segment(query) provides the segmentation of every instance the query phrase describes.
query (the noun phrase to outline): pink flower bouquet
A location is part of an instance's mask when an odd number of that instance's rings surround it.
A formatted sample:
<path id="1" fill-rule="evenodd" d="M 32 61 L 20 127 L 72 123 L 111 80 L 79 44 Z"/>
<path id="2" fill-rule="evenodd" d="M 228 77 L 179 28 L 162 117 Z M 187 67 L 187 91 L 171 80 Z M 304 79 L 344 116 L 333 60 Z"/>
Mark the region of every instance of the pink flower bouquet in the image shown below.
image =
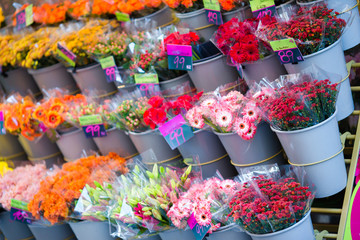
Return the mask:
<path id="1" fill-rule="evenodd" d="M 193 215 L 200 226 L 212 225 L 208 233 L 211 233 L 220 227 L 229 224 L 227 220 L 228 211 L 226 206 L 230 200 L 238 190 L 241 185 L 233 180 L 220 180 L 217 178 L 211 178 L 200 183 L 194 184 L 191 187 L 170 209 L 166 215 L 171 218 L 172 223 L 179 229 L 185 229 L 187 226 L 187 220 Z"/>

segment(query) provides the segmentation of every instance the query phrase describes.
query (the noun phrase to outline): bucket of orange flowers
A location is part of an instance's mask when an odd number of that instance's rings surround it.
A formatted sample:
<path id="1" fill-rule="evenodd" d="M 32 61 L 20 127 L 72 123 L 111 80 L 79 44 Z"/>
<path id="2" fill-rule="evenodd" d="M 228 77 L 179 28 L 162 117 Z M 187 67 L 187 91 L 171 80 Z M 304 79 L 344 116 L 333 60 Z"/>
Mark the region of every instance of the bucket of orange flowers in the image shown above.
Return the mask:
<path id="1" fill-rule="evenodd" d="M 252 18 L 253 14 L 250 7 L 249 2 L 244 0 L 230 0 L 232 1 L 224 0 L 220 0 L 219 2 L 221 7 L 223 22 L 225 23 L 229 21 L 233 18 L 245 19 Z"/>
<path id="2" fill-rule="evenodd" d="M 70 1 L 66 0 L 67 1 L 61 1 L 56 2 L 50 1 L 41 1 L 44 3 L 34 6 L 33 7 L 33 14 L 34 22 L 39 24 L 46 25 L 54 25 L 62 23 L 66 21 L 67 19 L 67 12 L 70 5 Z"/>
<path id="3" fill-rule="evenodd" d="M 79 90 L 73 78 L 70 73 L 68 73 L 64 65 L 57 60 L 51 53 L 56 50 L 56 45 L 57 41 L 60 37 L 62 32 L 58 29 L 54 28 L 44 28 L 39 30 L 35 36 L 36 42 L 30 44 L 29 47 L 30 49 L 25 58 L 24 61 L 23 67 L 26 67 L 43 93 L 51 89 L 58 88 L 68 90 L 70 94 L 78 92 Z"/>
<path id="4" fill-rule="evenodd" d="M 52 115 L 46 115 L 42 121 L 38 120 L 35 102 L 29 96 L 24 98 L 19 95 L 14 95 L 9 97 L 5 103 L 7 105 L 7 110 L 4 116 L 4 126 L 6 130 L 12 134 L 17 135 L 20 143 L 28 156 L 29 160 L 34 162 L 44 160 L 48 166 L 52 166 L 54 164 L 58 164 L 62 163 L 62 157 L 60 152 L 55 143 L 53 143 L 45 133 L 47 130 L 43 123 L 44 122 L 53 122 L 54 120 Z"/>
<path id="5" fill-rule="evenodd" d="M 0 36 L 0 64 L 2 67 L 0 78 L 0 81 L 5 91 L 9 94 L 16 92 L 20 93 L 23 97 L 29 94 L 34 94 L 40 97 L 41 93 L 37 85 L 31 75 L 27 72 L 25 68 L 21 67 L 21 63 L 25 58 L 29 50 L 29 44 L 35 42 L 34 33 L 29 32 L 25 31 L 20 34 L 12 34 L 4 35 Z"/>
<path id="6" fill-rule="evenodd" d="M 81 191 L 87 183 L 88 185 L 95 188 L 94 181 L 101 183 L 110 181 L 109 177 L 112 176 L 111 172 L 117 172 L 124 175 L 127 171 L 125 159 L 120 157 L 113 152 L 106 156 L 91 156 L 79 159 L 73 162 L 69 162 L 63 165 L 61 170 L 54 175 L 46 177 L 40 184 L 40 188 L 28 205 L 28 209 L 36 220 L 29 227 L 36 239 L 43 240 L 53 239 L 57 240 L 72 239 L 77 239 L 66 221 L 71 221 L 70 217 L 74 210 L 77 201 L 81 195 Z"/>
<path id="7" fill-rule="evenodd" d="M 164 4 L 161 0 L 144 0 L 146 1 L 138 0 L 120 0 L 117 6 L 119 11 L 123 13 L 129 14 L 132 22 L 139 26 L 146 26 L 150 22 L 154 22 L 156 27 L 164 27 L 169 25 L 174 22 L 174 17 L 172 12 L 170 8 Z"/>
<path id="8" fill-rule="evenodd" d="M 86 25 L 79 29 L 78 26 L 72 25 L 69 26 L 68 33 L 64 35 L 57 43 L 57 50 L 53 53 L 55 57 L 65 64 L 68 68 L 68 72 L 71 73 L 81 91 L 85 94 L 91 92 L 89 91 L 97 90 L 99 94 L 97 97 L 107 96 L 116 93 L 117 91 L 116 85 L 112 81 L 108 81 L 104 72 L 100 64 L 88 54 L 88 50 L 96 45 L 100 36 L 104 34 L 108 26 L 109 21 L 89 21 Z M 67 53 L 72 58 L 64 57 Z"/>
<path id="9" fill-rule="evenodd" d="M 27 158 L 26 154 L 24 150 L 20 144 L 17 137 L 16 136 L 11 134 L 4 128 L 5 129 L 1 129 L 0 140 L 1 143 L 0 148 L 0 158 L 6 160 L 4 161 L 13 160 L 26 160 Z M 2 117 L 2 121 L 5 121 L 5 117 L 8 111 L 10 106 L 9 104 L 1 103 L 0 106 L 0 120 Z"/>

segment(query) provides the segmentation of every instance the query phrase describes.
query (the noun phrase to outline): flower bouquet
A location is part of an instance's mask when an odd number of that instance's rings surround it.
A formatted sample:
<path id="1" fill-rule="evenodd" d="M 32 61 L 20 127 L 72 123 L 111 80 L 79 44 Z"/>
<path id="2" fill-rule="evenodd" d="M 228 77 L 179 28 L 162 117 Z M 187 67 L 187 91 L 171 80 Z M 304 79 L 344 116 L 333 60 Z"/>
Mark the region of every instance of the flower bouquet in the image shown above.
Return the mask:
<path id="1" fill-rule="evenodd" d="M 65 22 L 67 19 L 67 13 L 71 2 L 67 0 L 63 1 L 60 1 L 56 3 L 48 2 L 46 1 L 40 5 L 36 6 L 33 7 L 33 14 L 34 22 L 37 23 L 45 25 L 53 25 Z"/>
<path id="2" fill-rule="evenodd" d="M 2 7 L 0 7 L 0 27 L 4 27 L 6 23 L 5 22 L 5 17 L 4 16 Z"/>
<path id="3" fill-rule="evenodd" d="M 129 14 L 131 18 L 140 18 L 145 17 L 160 10 L 160 9 L 164 7 L 163 1 L 159 0 L 154 0 L 156 1 L 148 0 L 143 1 L 137 0 L 120 0 L 117 6 L 118 6 L 118 10 L 123 13 Z"/>
<path id="4" fill-rule="evenodd" d="M 181 13 L 186 13 L 201 9 L 204 7 L 203 2 L 199 0 L 193 0 L 189 1 L 181 0 L 164 0 L 165 4 L 166 4 L 171 8 L 175 10 L 176 12 Z"/>
<path id="5" fill-rule="evenodd" d="M 167 213 L 167 217 L 171 218 L 171 222 L 179 229 L 187 229 L 189 218 L 194 218 L 199 225 L 205 227 L 210 225 L 211 227 L 208 232 L 210 234 L 220 228 L 231 224 L 232 222 L 228 220 L 227 216 L 230 212 L 227 205 L 239 189 L 240 184 L 232 180 L 223 180 L 213 177 L 202 182 L 193 184 L 188 191 L 186 191 L 170 209 Z"/>
<path id="6" fill-rule="evenodd" d="M 301 236 L 295 229 L 292 234 L 287 236 L 296 239 L 302 239 L 306 236 L 307 239 L 314 239 L 313 229 L 309 215 L 311 205 L 314 198 L 314 192 L 310 191 L 309 187 L 301 184 L 298 179 L 296 174 L 290 170 L 283 176 L 280 176 L 279 168 L 275 165 L 268 165 L 263 167 L 245 169 L 243 174 L 239 176 L 243 181 L 243 186 L 236 194 L 229 204 L 231 212 L 228 216 L 237 223 L 255 239 L 260 235 L 269 237 L 266 239 L 275 239 L 280 235 L 270 235 L 270 233 L 279 232 L 279 234 L 292 226 L 297 225 L 302 226 L 296 223 L 306 221 L 306 224 L 302 224 L 304 228 L 301 232 Z M 296 229 L 296 227 L 291 228 Z"/>
<path id="7" fill-rule="evenodd" d="M 67 14 L 72 18 L 76 20 L 81 20 L 79 19 L 85 18 L 89 16 L 91 12 L 91 4 L 89 0 L 70 0 L 70 4 L 68 7 Z"/>
<path id="8" fill-rule="evenodd" d="M 111 213 L 111 221 L 115 220 L 118 224 L 118 228 L 122 228 L 122 231 L 117 230 L 118 237 L 146 235 L 167 230 L 171 228 L 171 224 L 169 219 L 166 214 L 172 206 L 178 199 L 182 193 L 189 189 L 191 183 L 198 177 L 191 172 L 191 166 L 185 170 L 165 168 L 154 165 L 152 172 L 146 171 L 145 179 L 141 179 L 136 171 L 133 177 L 132 186 L 127 179 L 130 176 L 122 177 L 123 184 L 125 192 L 121 194 Z"/>
<path id="9" fill-rule="evenodd" d="M 97 170 L 102 167 L 106 167 L 114 171 L 118 171 L 122 173 L 126 173 L 125 161 L 126 160 L 113 153 L 108 154 L 110 155 L 97 157 L 93 156 L 79 159 L 73 162 L 69 162 L 63 165 L 61 170 L 53 176 L 45 178 L 41 183 L 40 189 L 28 205 L 29 210 L 35 218 L 40 220 L 40 218 L 53 224 L 64 221 L 66 221 L 73 211 L 75 206 L 75 201 L 79 198 L 81 194 L 80 190 L 84 188 L 87 183 L 94 187 L 93 182 L 97 181 L 101 184 L 106 180 L 102 174 L 96 174 Z"/>

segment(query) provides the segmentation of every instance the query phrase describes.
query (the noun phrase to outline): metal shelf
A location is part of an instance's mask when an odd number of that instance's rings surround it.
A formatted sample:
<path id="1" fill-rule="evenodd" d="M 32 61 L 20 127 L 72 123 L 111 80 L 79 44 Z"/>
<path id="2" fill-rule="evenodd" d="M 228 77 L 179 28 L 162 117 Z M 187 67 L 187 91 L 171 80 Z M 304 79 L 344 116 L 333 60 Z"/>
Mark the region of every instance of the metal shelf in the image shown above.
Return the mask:
<path id="1" fill-rule="evenodd" d="M 350 201 L 354 188 L 355 171 L 356 171 L 359 154 L 360 146 L 360 110 L 356 110 L 351 114 L 359 116 L 357 122 L 356 135 L 351 134 L 346 137 L 346 142 L 352 147 L 347 147 L 346 150 L 351 153 L 351 159 L 345 159 L 348 169 L 348 179 L 343 201 L 342 208 L 320 208 L 316 207 L 312 208 L 312 214 L 323 214 L 329 216 L 329 218 L 335 216 L 340 217 L 340 220 L 338 224 L 325 224 L 321 225 L 317 224 L 313 224 L 315 229 L 320 226 L 322 229 L 326 229 L 329 233 L 325 234 L 324 233 L 317 239 L 332 239 L 343 240 L 345 232 L 345 227 L 347 219 L 349 212 Z M 351 87 L 353 92 L 360 92 L 360 86 Z M 352 64 L 352 67 L 360 67 L 360 63 L 355 63 L 357 64 Z"/>

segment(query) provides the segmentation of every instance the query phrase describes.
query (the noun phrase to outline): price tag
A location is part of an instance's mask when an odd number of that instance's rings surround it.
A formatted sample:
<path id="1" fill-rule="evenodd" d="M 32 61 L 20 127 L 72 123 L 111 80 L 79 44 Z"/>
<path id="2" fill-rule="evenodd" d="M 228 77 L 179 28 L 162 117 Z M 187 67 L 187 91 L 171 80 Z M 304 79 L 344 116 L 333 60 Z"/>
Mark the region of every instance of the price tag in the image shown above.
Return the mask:
<path id="1" fill-rule="evenodd" d="M 126 22 L 130 21 L 130 17 L 129 14 L 124 13 L 120 12 L 116 12 L 115 14 L 118 21 L 125 22 Z"/>
<path id="2" fill-rule="evenodd" d="M 220 10 L 220 5 L 218 0 L 203 0 L 205 11 L 206 9 L 206 15 L 209 23 L 217 25 L 221 25 L 223 23 L 222 16 Z"/>
<path id="3" fill-rule="evenodd" d="M 6 129 L 4 127 L 4 115 L 3 111 L 0 111 L 0 135 L 5 135 L 6 133 Z"/>
<path id="4" fill-rule="evenodd" d="M 33 22 L 33 5 L 31 4 L 16 14 L 16 29 L 18 30 L 26 27 L 27 26 L 31 25 Z"/>
<path id="5" fill-rule="evenodd" d="M 64 46 L 63 46 L 59 43 L 57 43 L 57 47 L 56 51 L 60 56 L 61 57 L 71 65 L 69 66 L 75 67 L 76 55 Z"/>
<path id="6" fill-rule="evenodd" d="M 156 74 L 148 73 L 144 73 L 146 74 L 135 74 L 134 76 L 136 85 L 137 84 L 155 84 L 159 83 L 158 75 Z"/>
<path id="7" fill-rule="evenodd" d="M 178 115 L 158 128 L 164 137 L 169 145 L 173 150 L 187 141 L 194 136 L 194 134 L 190 126 L 186 125 L 185 126 L 186 122 L 184 119 L 182 115 Z"/>
<path id="8" fill-rule="evenodd" d="M 253 16 L 256 18 L 261 18 L 266 16 L 267 15 L 274 16 L 276 11 L 275 4 L 274 0 L 250 0 L 250 6 L 253 13 Z"/>
<path id="9" fill-rule="evenodd" d="M 269 42 L 272 48 L 277 54 L 279 59 L 282 64 L 295 63 L 302 61 L 304 61 L 303 57 L 301 53 L 294 40 L 295 39 L 290 38 L 289 39 L 285 39 L 273 41 Z"/>
<path id="10" fill-rule="evenodd" d="M 108 136 L 107 135 L 104 124 L 102 122 L 101 116 L 99 115 L 90 115 L 88 116 L 83 116 L 79 117 L 79 121 L 85 134 L 87 138 L 102 137 Z"/>
<path id="11" fill-rule="evenodd" d="M 169 69 L 176 70 L 181 70 L 192 71 L 193 66 L 192 53 L 192 47 L 188 45 L 184 45 L 168 44 L 167 47 L 168 59 L 168 63 Z"/>
<path id="12" fill-rule="evenodd" d="M 144 96 L 152 96 L 156 94 L 154 93 L 160 92 L 159 81 L 158 76 L 159 75 L 150 73 L 147 73 L 143 74 L 136 74 L 134 75 L 135 81 L 137 87 L 141 92 L 143 97 Z"/>
<path id="13" fill-rule="evenodd" d="M 193 213 L 192 214 L 189 218 L 187 222 L 188 222 L 189 227 L 191 228 L 196 239 L 197 240 L 202 240 L 207 233 L 211 227 L 211 225 L 202 226 L 198 224 Z"/>
<path id="14" fill-rule="evenodd" d="M 10 219 L 15 221 L 19 221 L 19 222 L 31 224 L 32 222 L 32 215 L 28 210 L 28 203 L 14 199 L 11 199 L 11 200 Z"/>
<path id="15" fill-rule="evenodd" d="M 116 67 L 117 69 L 113 56 L 110 56 L 99 60 L 102 68 L 104 70 L 106 77 L 107 81 L 110 82 L 114 82 L 116 79 Z"/>

